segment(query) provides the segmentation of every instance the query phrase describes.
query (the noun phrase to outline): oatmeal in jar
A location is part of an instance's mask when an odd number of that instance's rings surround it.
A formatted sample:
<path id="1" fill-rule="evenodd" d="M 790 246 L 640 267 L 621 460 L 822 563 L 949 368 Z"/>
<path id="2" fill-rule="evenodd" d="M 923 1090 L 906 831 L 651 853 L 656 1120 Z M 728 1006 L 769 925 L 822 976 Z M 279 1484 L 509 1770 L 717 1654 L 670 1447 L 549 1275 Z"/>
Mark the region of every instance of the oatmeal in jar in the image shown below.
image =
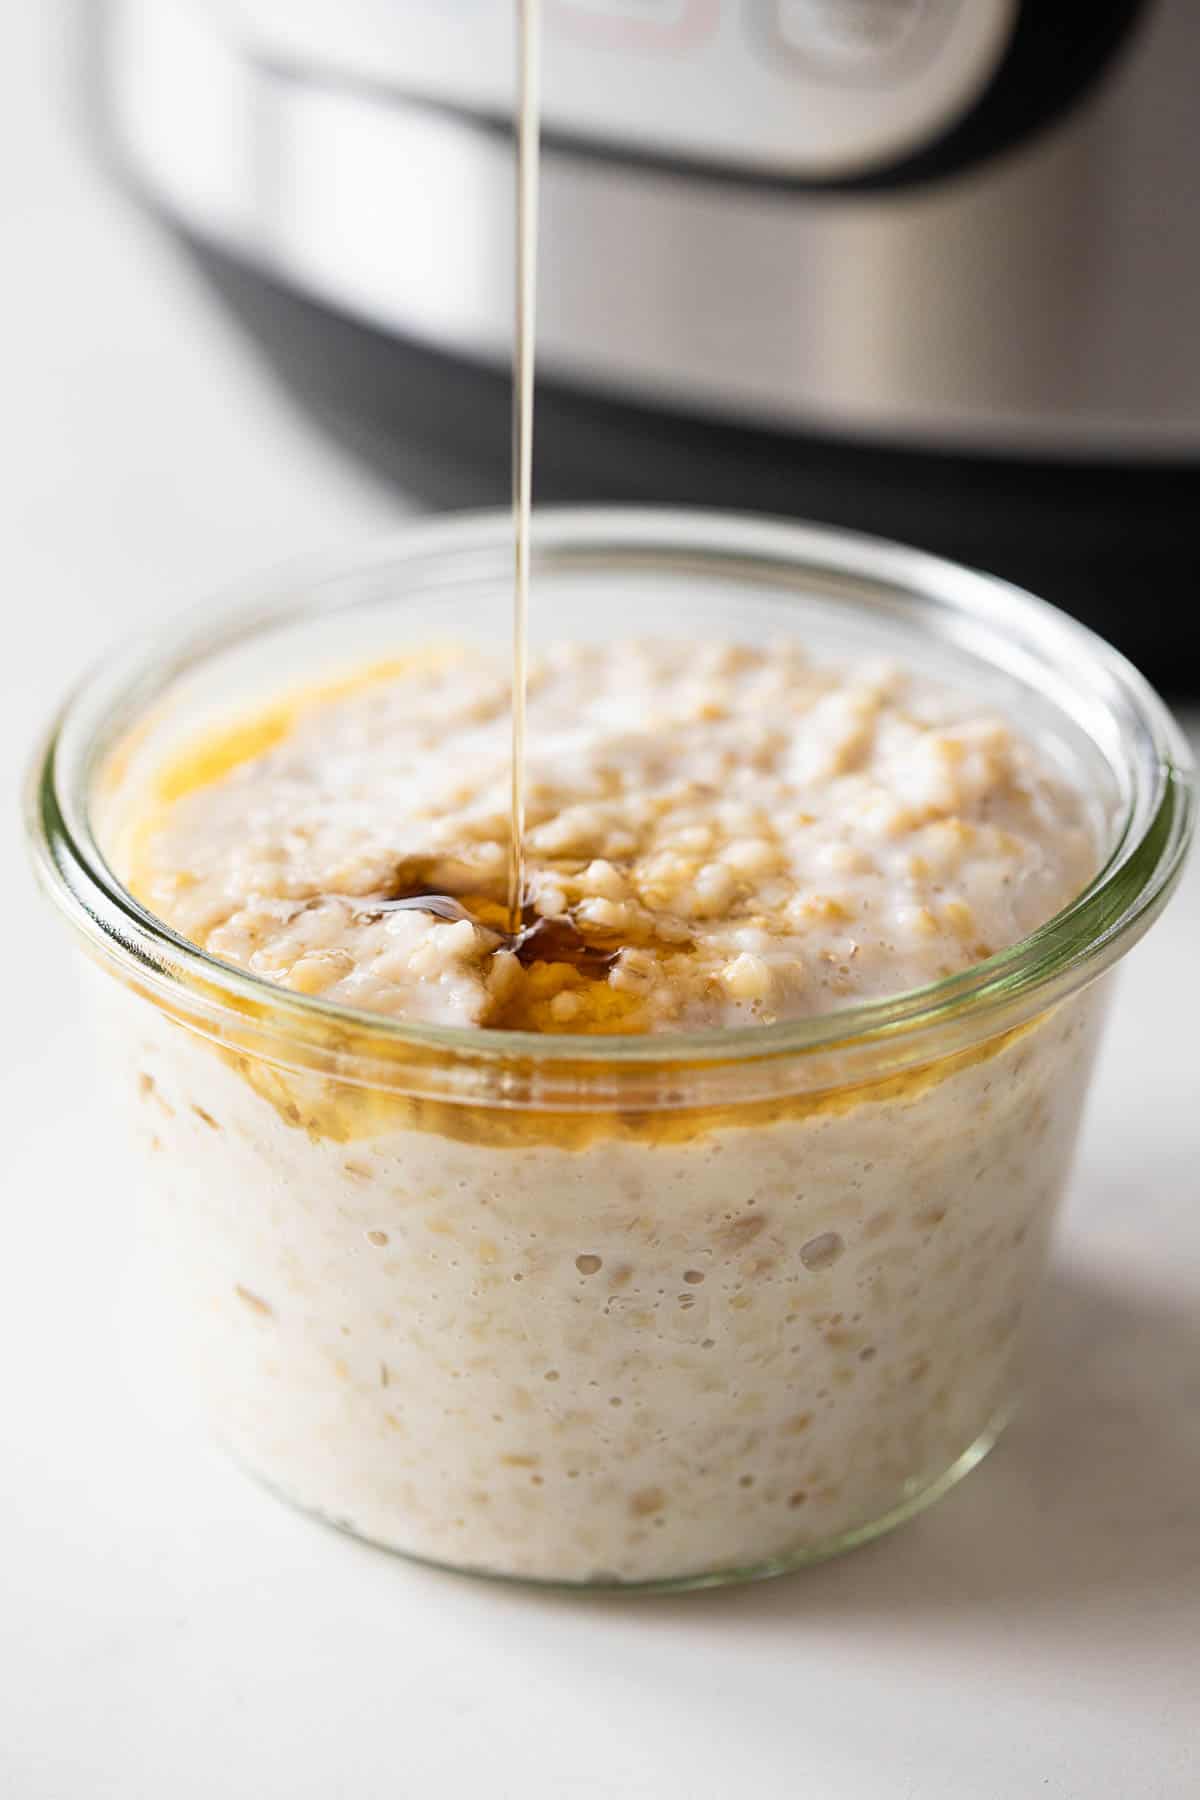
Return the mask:
<path id="1" fill-rule="evenodd" d="M 1097 866 L 1097 834 L 1085 800 L 1044 751 L 997 716 L 884 661 L 825 667 L 796 647 L 635 642 L 551 647 L 530 673 L 526 911 L 516 932 L 506 917 L 509 691 L 506 671 L 474 650 L 440 650 L 281 702 L 169 763 L 114 851 L 122 875 L 151 912 L 212 956 L 295 996 L 315 997 L 326 1040 L 319 1069 L 264 1052 L 256 1029 L 199 1032 L 129 994 L 128 1072 L 207 1393 L 222 1433 L 244 1460 L 284 1493 L 382 1544 L 490 1573 L 572 1582 L 682 1580 L 788 1564 L 856 1541 L 896 1519 L 981 1453 L 1010 1400 L 1014 1350 L 1070 1155 L 1097 1018 L 1093 992 L 919 1067 L 834 1076 L 799 1090 L 767 1079 L 750 1099 L 681 1090 L 645 1107 L 504 1086 L 487 1106 L 359 1072 L 364 1014 L 402 1025 L 466 1027 L 485 1057 L 495 1032 L 631 1038 L 774 1024 L 832 1012 L 957 975 L 1033 931 L 1084 888 Z"/>

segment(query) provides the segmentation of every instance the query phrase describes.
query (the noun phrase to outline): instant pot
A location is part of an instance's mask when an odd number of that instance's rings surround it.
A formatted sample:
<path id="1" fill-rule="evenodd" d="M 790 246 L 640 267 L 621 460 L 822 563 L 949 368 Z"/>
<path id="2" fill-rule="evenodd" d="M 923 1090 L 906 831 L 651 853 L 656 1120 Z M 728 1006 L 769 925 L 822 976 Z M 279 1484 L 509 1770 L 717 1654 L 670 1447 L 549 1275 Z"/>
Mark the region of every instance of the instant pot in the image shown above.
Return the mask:
<path id="1" fill-rule="evenodd" d="M 1200 685 L 1195 514 L 1200 504 L 1200 211 L 1194 194 L 1200 138 L 1200 3 L 1188 0 L 546 0 L 537 481 L 539 497 L 681 501 L 807 515 L 912 541 L 1016 579 L 1083 616 L 1173 686 Z M 479 503 L 507 494 L 513 277 L 513 0 L 107 0 L 91 12 L 94 87 L 108 141 L 291 386 L 337 434 L 433 504 Z"/>

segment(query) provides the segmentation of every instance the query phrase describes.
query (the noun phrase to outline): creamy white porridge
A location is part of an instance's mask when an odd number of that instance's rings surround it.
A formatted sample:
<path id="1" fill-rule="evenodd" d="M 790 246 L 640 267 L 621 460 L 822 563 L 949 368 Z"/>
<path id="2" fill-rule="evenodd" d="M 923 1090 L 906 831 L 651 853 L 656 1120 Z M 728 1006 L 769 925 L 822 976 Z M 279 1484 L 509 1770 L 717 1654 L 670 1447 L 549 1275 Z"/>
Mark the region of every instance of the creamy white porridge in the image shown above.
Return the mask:
<path id="1" fill-rule="evenodd" d="M 1024 936 L 1078 893 L 1095 869 L 1095 839 L 1081 800 L 1006 723 L 882 662 L 844 671 L 812 664 L 794 643 L 763 649 L 671 643 L 558 646 L 530 669 L 527 851 L 531 914 L 550 922 L 569 918 L 588 941 L 617 953 L 600 982 L 549 955 L 532 977 L 486 927 L 370 905 L 416 889 L 465 897 L 475 917 L 501 924 L 509 827 L 507 671 L 478 654 L 444 652 L 304 709 L 276 746 L 189 792 L 186 764 L 165 818 L 144 831 L 133 874 L 149 906 L 215 955 L 286 986 L 350 1005 L 445 1024 L 520 1024 L 540 1030 L 659 1030 L 775 1021 L 894 993 L 964 969 Z"/>
<path id="2" fill-rule="evenodd" d="M 363 1083 L 335 1026 L 323 1072 L 289 1068 L 233 1029 L 215 1043 L 111 982 L 154 1193 L 218 1427 L 245 1461 L 291 1497 L 397 1549 L 497 1573 L 573 1581 L 669 1579 L 802 1557 L 853 1539 L 936 1483 L 995 1426 L 1013 1392 L 1013 1359 L 1073 1142 L 1099 1011 L 1094 987 L 1019 1029 L 915 1071 L 738 1105 L 544 1110 L 425 1100 Z M 536 668 L 530 694 L 530 930 L 516 951 L 501 933 L 507 818 L 508 680 L 474 653 L 447 651 L 277 708 L 162 772 L 158 800 L 123 837 L 123 872 L 151 909 L 214 955 L 289 989 L 401 1019 L 546 1032 L 660 1032 L 798 1018 L 909 988 L 966 968 L 1031 931 L 1077 893 L 1095 871 L 1096 838 L 1084 803 L 1036 745 L 948 694 L 881 664 L 839 671 L 811 665 L 796 648 L 652 645 L 560 648 Z M 392 904 L 413 891 L 456 895 L 468 916 L 447 920 Z"/>

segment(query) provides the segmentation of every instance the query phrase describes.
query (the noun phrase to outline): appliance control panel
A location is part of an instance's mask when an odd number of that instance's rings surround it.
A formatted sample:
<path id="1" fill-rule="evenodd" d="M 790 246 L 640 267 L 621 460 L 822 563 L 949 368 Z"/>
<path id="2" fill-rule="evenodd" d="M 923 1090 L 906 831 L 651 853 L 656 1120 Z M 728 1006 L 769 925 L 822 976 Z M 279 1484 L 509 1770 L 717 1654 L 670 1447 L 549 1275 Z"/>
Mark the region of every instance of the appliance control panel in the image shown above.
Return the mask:
<path id="1" fill-rule="evenodd" d="M 934 143 L 975 104 L 1005 59 L 1021 0 L 544 0 L 543 116 L 546 132 L 596 154 L 637 154 L 670 163 L 810 181 L 837 180 L 879 173 Z M 338 78 L 494 117 L 512 114 L 515 0 L 204 0 L 239 39 L 265 60 L 317 79 Z"/>

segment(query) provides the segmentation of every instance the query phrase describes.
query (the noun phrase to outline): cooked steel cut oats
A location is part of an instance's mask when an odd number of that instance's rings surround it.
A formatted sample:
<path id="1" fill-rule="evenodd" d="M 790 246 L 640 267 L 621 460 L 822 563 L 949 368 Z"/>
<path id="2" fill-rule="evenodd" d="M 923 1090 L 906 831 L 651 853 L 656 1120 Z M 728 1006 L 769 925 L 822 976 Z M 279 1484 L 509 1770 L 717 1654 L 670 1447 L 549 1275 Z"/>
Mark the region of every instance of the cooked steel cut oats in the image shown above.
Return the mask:
<path id="1" fill-rule="evenodd" d="M 304 712 L 282 742 L 175 800 L 146 840 L 133 878 L 150 907 L 215 955 L 295 990 L 405 1018 L 460 1025 L 514 1024 L 541 1031 L 655 1031 L 770 1022 L 913 988 L 973 965 L 1029 933 L 1075 895 L 1094 871 L 1095 843 L 1081 799 L 1009 725 L 886 663 L 827 669 L 786 643 L 771 650 L 673 643 L 561 644 L 533 666 L 529 694 L 528 852 L 530 916 L 569 923 L 611 960 L 597 976 L 548 950 L 519 961 L 501 939 L 508 833 L 508 673 L 481 655 L 447 653 Z M 472 916 L 449 920 L 388 903 L 420 891 L 462 897 Z"/>

